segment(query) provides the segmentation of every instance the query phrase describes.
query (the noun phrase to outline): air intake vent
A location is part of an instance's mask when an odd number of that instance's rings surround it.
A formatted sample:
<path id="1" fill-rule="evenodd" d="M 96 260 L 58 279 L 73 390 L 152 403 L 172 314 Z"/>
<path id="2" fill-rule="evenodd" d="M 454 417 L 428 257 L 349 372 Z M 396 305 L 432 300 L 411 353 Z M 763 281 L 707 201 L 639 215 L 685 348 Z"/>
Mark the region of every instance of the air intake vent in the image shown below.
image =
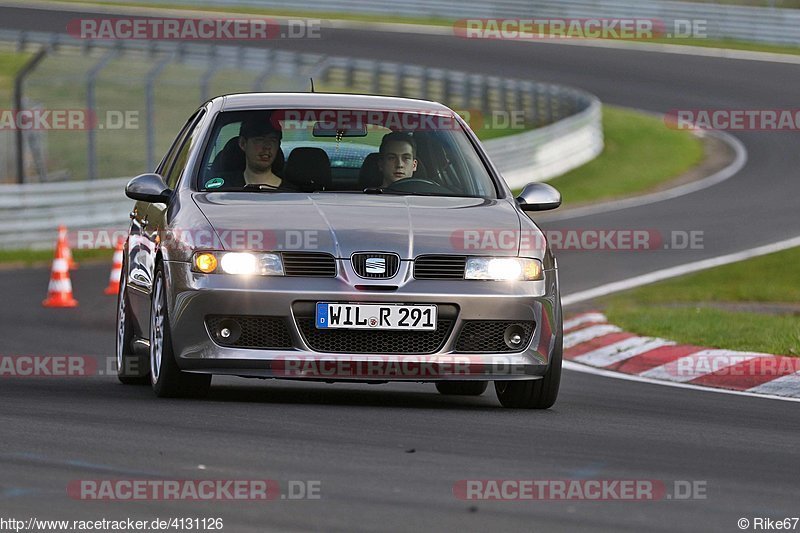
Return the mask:
<path id="1" fill-rule="evenodd" d="M 532 321 L 489 321 L 472 320 L 464 322 L 456 344 L 456 352 L 479 352 L 490 353 L 522 351 L 529 343 L 536 324 Z M 515 326 L 518 328 L 519 341 L 517 347 L 505 343 L 505 334 L 508 329 Z"/>
<path id="2" fill-rule="evenodd" d="M 354 253 L 351 259 L 354 270 L 359 277 L 369 279 L 386 279 L 394 277 L 398 272 L 400 264 L 400 259 L 397 254 L 387 253 Z"/>
<path id="3" fill-rule="evenodd" d="M 414 263 L 414 278 L 426 280 L 451 279 L 463 279 L 465 270 L 466 260 L 466 256 L 450 255 L 428 255 L 417 257 Z"/>
<path id="4" fill-rule="evenodd" d="M 220 345 L 240 348 L 277 349 L 292 349 L 292 341 L 285 317 L 259 316 L 206 316 L 206 322 L 209 333 L 216 343 Z"/>
<path id="5" fill-rule="evenodd" d="M 321 277 L 336 277 L 336 262 L 332 255 L 323 253 L 301 252 L 283 252 L 282 256 L 285 273 L 286 276 Z"/>

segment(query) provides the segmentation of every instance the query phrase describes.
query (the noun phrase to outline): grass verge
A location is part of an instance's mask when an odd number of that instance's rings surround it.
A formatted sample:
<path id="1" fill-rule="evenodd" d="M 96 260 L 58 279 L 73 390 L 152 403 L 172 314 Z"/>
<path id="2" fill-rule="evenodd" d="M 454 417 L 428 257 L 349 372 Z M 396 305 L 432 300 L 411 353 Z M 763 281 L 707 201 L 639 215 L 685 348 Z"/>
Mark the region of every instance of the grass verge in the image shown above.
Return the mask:
<path id="1" fill-rule="evenodd" d="M 565 206 L 632 195 L 648 191 L 660 184 L 678 176 L 699 163 L 703 157 L 703 142 L 687 131 L 667 129 L 661 119 L 635 111 L 604 105 L 603 110 L 604 151 L 600 156 L 584 165 L 548 182 L 560 191 Z"/>
<path id="2" fill-rule="evenodd" d="M 52 250 L 0 250 L 0 264 L 12 264 L 25 267 L 36 266 L 52 261 L 54 254 Z M 84 261 L 90 262 L 106 260 L 110 262 L 113 256 L 114 250 L 110 249 L 77 249 L 73 251 L 73 257 L 77 263 Z"/>
<path id="3" fill-rule="evenodd" d="M 24 65 L 32 54 L 21 53 L 0 52 L 0 98 L 4 101 L 10 102 L 12 95 L 14 79 L 16 74 Z"/>
<path id="4" fill-rule="evenodd" d="M 637 334 L 667 338 L 679 342 L 709 347 L 800 356 L 800 273 L 796 266 L 800 258 L 800 247 L 668 280 L 601 299 L 599 303 L 612 323 Z"/>

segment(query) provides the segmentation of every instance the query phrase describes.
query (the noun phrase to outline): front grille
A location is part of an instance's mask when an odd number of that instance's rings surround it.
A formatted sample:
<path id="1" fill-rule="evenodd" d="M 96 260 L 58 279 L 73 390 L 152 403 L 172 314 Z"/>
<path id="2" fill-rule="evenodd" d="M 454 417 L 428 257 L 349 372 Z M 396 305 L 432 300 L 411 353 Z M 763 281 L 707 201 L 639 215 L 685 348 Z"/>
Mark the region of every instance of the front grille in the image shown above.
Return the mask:
<path id="1" fill-rule="evenodd" d="M 414 262 L 414 279 L 421 279 L 434 280 L 441 279 L 464 279 L 464 275 L 466 263 L 466 256 L 450 255 L 427 255 L 417 257 Z"/>
<path id="2" fill-rule="evenodd" d="M 436 331 L 393 331 L 347 330 L 343 329 L 321 330 L 316 328 L 314 318 L 299 318 L 297 322 L 305 341 L 311 349 L 318 352 L 341 353 L 400 354 L 429 354 L 438 351 L 444 343 L 453 325 L 453 321 L 446 319 L 438 319 Z"/>
<path id="3" fill-rule="evenodd" d="M 305 252 L 283 252 L 282 255 L 285 274 L 287 276 L 322 277 L 336 277 L 336 263 L 333 256 L 325 253 Z"/>
<path id="4" fill-rule="evenodd" d="M 528 345 L 535 325 L 534 321 L 487 321 L 478 320 L 474 321 L 465 321 L 460 331 L 456 345 L 456 352 L 511 352 L 520 351 Z M 524 330 L 522 348 L 509 348 L 504 341 L 504 335 L 506 328 L 513 325 L 518 325 Z"/>
<path id="5" fill-rule="evenodd" d="M 354 253 L 351 260 L 354 270 L 359 277 L 369 279 L 386 279 L 394 277 L 396 275 L 400 265 L 400 259 L 397 254 L 385 253 Z"/>
<path id="6" fill-rule="evenodd" d="M 289 349 L 293 347 L 292 341 L 289 331 L 286 318 L 282 317 L 260 316 L 207 316 L 206 323 L 209 333 L 216 343 L 222 346 L 245 348 L 274 349 Z M 227 327 L 233 331 L 237 338 L 226 339 L 217 334 L 224 320 Z M 231 323 L 238 325 L 240 332 L 235 331 L 237 327 L 230 327 Z"/>

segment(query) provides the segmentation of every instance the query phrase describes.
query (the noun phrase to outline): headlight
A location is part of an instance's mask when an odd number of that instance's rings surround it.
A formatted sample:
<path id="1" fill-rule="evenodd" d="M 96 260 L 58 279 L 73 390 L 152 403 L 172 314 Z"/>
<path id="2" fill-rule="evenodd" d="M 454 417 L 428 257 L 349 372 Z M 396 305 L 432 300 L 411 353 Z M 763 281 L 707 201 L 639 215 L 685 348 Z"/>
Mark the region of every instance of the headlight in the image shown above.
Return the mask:
<path id="1" fill-rule="evenodd" d="M 201 252 L 195 254 L 192 262 L 194 271 L 205 273 L 219 273 L 235 275 L 266 275 L 283 276 L 284 272 L 280 255 L 273 253 L 222 252 Z"/>
<path id="2" fill-rule="evenodd" d="M 485 257 L 471 257 L 466 260 L 465 279 L 482 280 L 511 281 L 515 280 L 530 281 L 543 279 L 542 264 L 538 259 L 506 257 L 499 258 Z"/>
<path id="3" fill-rule="evenodd" d="M 251 275 L 256 273 L 256 258 L 253 254 L 247 253 L 229 253 L 222 255 L 220 263 L 223 272 L 228 274 L 243 275 Z"/>

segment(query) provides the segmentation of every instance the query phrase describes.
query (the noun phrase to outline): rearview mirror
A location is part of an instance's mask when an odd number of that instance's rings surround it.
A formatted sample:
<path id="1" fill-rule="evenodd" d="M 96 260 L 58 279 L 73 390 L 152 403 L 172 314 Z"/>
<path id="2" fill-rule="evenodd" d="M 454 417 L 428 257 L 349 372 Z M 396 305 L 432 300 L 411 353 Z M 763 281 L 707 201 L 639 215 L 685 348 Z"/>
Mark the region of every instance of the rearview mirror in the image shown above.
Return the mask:
<path id="1" fill-rule="evenodd" d="M 150 173 L 140 175 L 132 179 L 126 186 L 125 192 L 128 197 L 135 200 L 151 203 L 169 203 L 172 192 L 167 186 L 162 176 L 154 173 Z"/>
<path id="2" fill-rule="evenodd" d="M 313 137 L 364 137 L 368 135 L 366 124 L 357 124 L 350 127 L 344 128 L 334 122 L 325 122 L 319 121 L 314 123 L 313 132 Z"/>
<path id="3" fill-rule="evenodd" d="M 524 211 L 542 211 L 554 209 L 560 206 L 561 202 L 561 196 L 558 190 L 548 184 L 535 182 L 527 185 L 516 199 L 520 207 Z"/>

